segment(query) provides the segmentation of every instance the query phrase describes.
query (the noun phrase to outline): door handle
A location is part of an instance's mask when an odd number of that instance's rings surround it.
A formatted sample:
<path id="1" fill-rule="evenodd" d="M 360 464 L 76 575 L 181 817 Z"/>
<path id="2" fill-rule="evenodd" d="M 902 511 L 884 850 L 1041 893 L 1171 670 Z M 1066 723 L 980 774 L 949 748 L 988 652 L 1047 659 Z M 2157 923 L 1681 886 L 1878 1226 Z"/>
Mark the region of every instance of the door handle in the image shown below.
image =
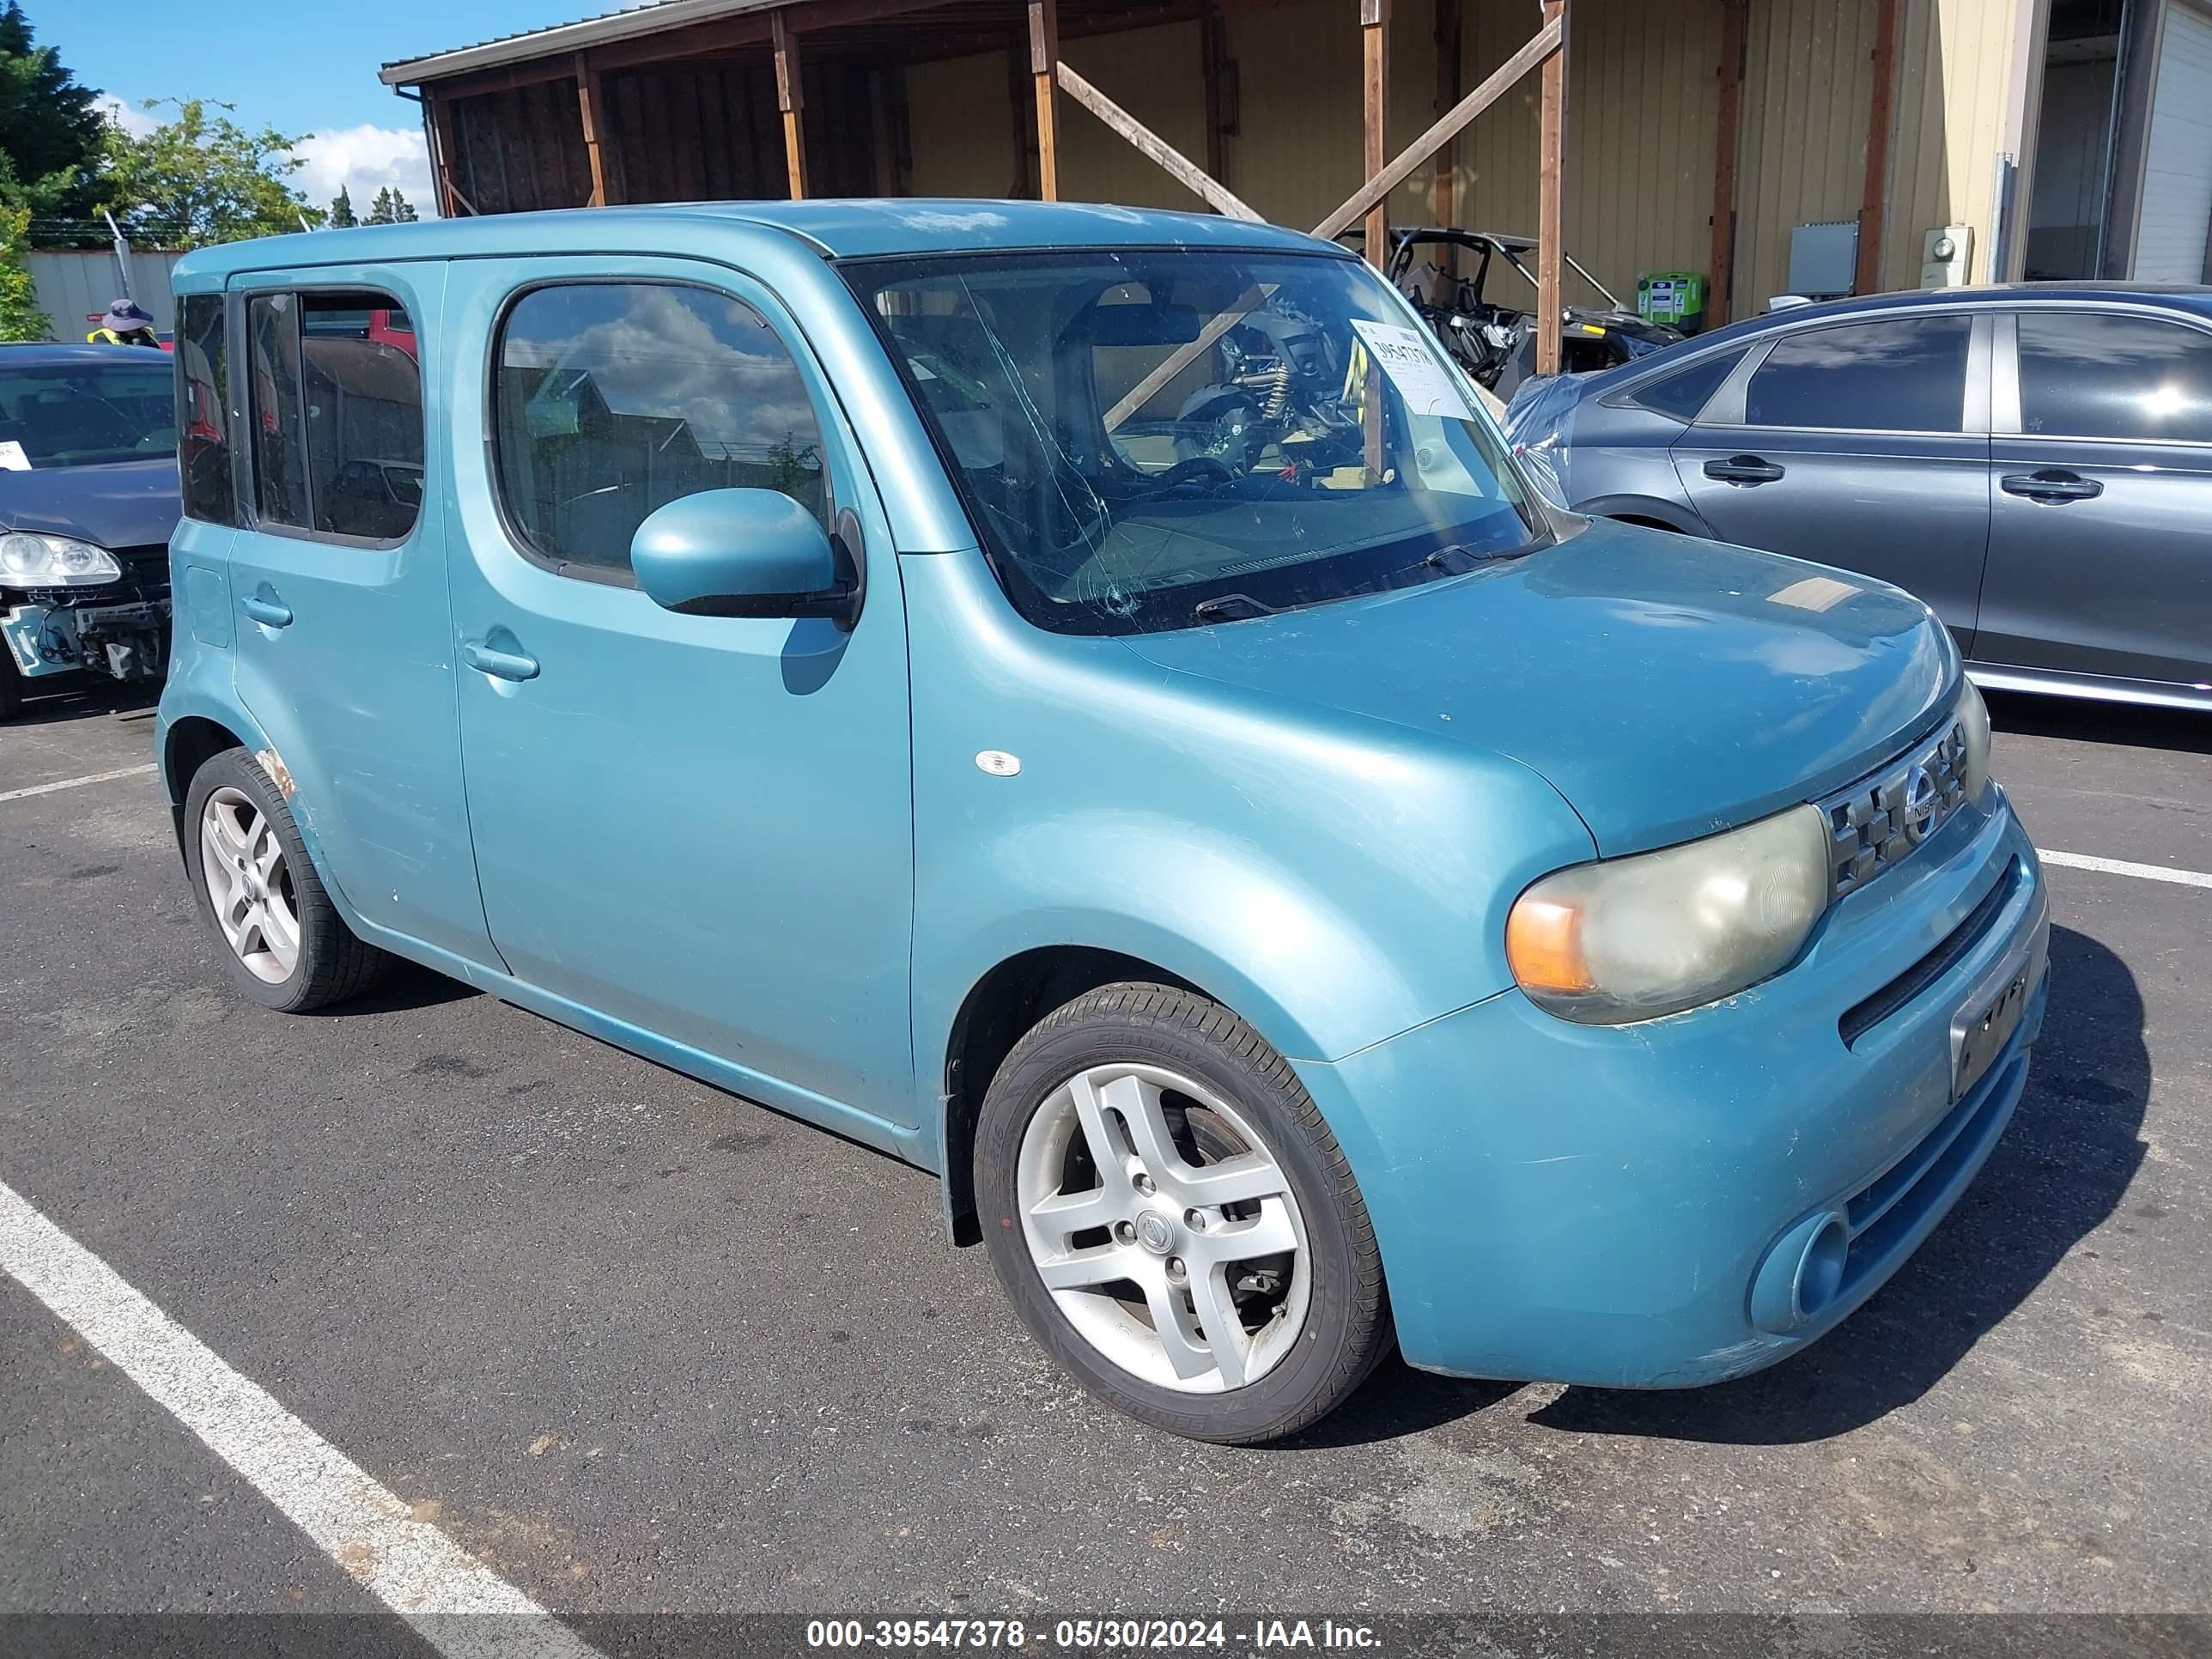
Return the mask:
<path id="1" fill-rule="evenodd" d="M 1736 485 L 1753 485 L 1778 481 L 1784 476 L 1784 468 L 1756 456 L 1739 455 L 1725 460 L 1712 460 L 1705 463 L 1702 471 L 1708 478 Z"/>
<path id="2" fill-rule="evenodd" d="M 271 586 L 264 582 L 241 601 L 241 609 L 254 621 L 272 629 L 280 629 L 289 625 L 294 621 L 294 613 L 289 606 L 283 603 Z"/>
<path id="3" fill-rule="evenodd" d="M 532 679 L 540 672 L 540 665 L 535 659 L 520 652 L 494 648 L 483 641 L 464 641 L 460 647 L 462 659 L 468 665 L 494 678 L 519 682 Z"/>
<path id="4" fill-rule="evenodd" d="M 2000 487 L 2008 493 L 2044 503 L 2056 503 L 2098 497 L 2104 489 L 2101 483 L 2060 468 L 2045 468 L 2033 473 L 2004 475 L 2000 480 Z"/>

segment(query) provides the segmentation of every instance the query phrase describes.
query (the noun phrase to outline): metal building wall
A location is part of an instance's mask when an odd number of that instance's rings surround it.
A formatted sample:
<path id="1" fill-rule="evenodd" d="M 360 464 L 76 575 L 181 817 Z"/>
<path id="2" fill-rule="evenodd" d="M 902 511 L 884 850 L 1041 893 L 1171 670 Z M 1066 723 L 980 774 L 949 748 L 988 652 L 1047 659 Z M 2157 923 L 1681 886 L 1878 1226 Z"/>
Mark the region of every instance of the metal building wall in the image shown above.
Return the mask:
<path id="1" fill-rule="evenodd" d="M 1741 112 L 1733 310 L 1737 316 L 1754 314 L 1771 295 L 1786 293 L 1790 232 L 1799 223 L 1855 219 L 1863 198 L 1876 11 L 1873 0 L 1760 0 L 1752 6 Z M 1929 0 L 1907 0 L 1911 10 Z"/>
<path id="2" fill-rule="evenodd" d="M 2003 149 L 2011 89 L 2003 68 L 2013 59 L 2015 31 L 2033 23 L 2018 0 L 1914 0 L 1904 8 L 1882 278 L 1887 289 L 1917 286 L 1925 231 L 1950 223 L 1971 224 L 1975 236 L 1971 279 L 1990 281 L 1996 158 Z"/>

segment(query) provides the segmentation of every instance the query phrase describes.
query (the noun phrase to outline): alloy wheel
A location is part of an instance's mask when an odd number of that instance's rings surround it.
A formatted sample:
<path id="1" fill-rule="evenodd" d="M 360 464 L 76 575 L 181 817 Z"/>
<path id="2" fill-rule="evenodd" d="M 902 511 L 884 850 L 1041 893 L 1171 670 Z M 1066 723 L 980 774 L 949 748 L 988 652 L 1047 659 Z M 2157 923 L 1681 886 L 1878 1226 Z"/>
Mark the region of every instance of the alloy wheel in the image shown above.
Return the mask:
<path id="1" fill-rule="evenodd" d="M 1170 1070 L 1134 1062 L 1092 1066 L 1067 1079 L 1039 1106 L 1023 1133 L 1016 1183 L 1025 1243 L 1042 1282 L 1072 1328 L 1103 1357 L 1140 1379 L 1181 1392 L 1214 1393 L 1243 1387 L 1263 1376 L 1289 1353 L 1304 1324 L 1311 1290 L 1305 1227 L 1287 1177 L 1248 1120 L 1209 1088 Z"/>
<path id="2" fill-rule="evenodd" d="M 203 881 L 218 927 L 237 957 L 257 978 L 277 985 L 291 977 L 299 959 L 301 933 L 291 880 L 282 842 L 267 817 L 247 795 L 228 785 L 210 793 L 203 808 L 199 830 Z"/>

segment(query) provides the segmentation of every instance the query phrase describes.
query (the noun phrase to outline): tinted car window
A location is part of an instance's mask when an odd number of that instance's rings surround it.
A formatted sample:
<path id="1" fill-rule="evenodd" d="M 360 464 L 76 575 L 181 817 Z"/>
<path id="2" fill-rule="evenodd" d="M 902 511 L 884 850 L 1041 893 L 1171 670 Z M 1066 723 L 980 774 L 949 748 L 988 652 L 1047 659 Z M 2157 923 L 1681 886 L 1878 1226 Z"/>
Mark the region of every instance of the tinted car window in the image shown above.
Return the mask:
<path id="1" fill-rule="evenodd" d="M 224 299 L 221 295 L 192 295 L 181 299 L 175 356 L 183 514 L 204 522 L 231 526 L 237 521 L 226 414 L 228 392 L 228 343 Z"/>
<path id="2" fill-rule="evenodd" d="M 1743 356 L 1743 349 L 1718 354 L 1643 386 L 1633 393 L 1631 400 L 1639 406 L 1687 422 L 1692 420 Z"/>
<path id="3" fill-rule="evenodd" d="M 2022 431 L 2031 434 L 2120 439 L 2162 439 L 2212 442 L 2212 336 L 2180 325 L 2136 318 L 2078 313 L 2024 313 L 2018 318 L 2019 371 Z"/>
<path id="4" fill-rule="evenodd" d="M 297 299 L 292 295 L 254 296 L 247 306 L 247 331 L 252 368 L 251 404 L 256 510 L 261 522 L 304 529 L 311 526 L 301 376 Z"/>
<path id="5" fill-rule="evenodd" d="M 385 341 L 364 337 L 347 324 L 371 304 L 399 320 L 405 313 L 385 296 L 357 294 L 256 296 L 248 306 L 248 329 L 253 362 L 252 412 L 257 500 L 263 521 L 330 535 L 383 542 L 403 539 L 413 528 L 421 501 L 425 438 L 419 372 L 414 356 Z"/>
<path id="6" fill-rule="evenodd" d="M 1807 330 L 1780 340 L 1751 378 L 1747 390 L 1746 423 L 1757 426 L 1947 433 L 1960 431 L 1971 319 L 1955 315 L 1888 319 Z"/>
<path id="7" fill-rule="evenodd" d="M 493 405 L 498 478 L 509 519 L 527 547 L 544 559 L 588 571 L 627 573 L 634 531 L 657 507 L 698 491 L 736 486 L 784 492 L 828 524 L 822 441 L 800 370 L 766 321 L 745 304 L 719 292 L 672 284 L 589 283 L 538 288 L 517 300 L 501 331 Z"/>
<path id="8" fill-rule="evenodd" d="M 75 356 L 64 362 L 24 363 L 0 352 L 0 441 L 11 445 L 10 464 L 37 471 L 112 465 L 171 456 L 176 449 L 173 374 L 166 355 L 136 347 Z"/>

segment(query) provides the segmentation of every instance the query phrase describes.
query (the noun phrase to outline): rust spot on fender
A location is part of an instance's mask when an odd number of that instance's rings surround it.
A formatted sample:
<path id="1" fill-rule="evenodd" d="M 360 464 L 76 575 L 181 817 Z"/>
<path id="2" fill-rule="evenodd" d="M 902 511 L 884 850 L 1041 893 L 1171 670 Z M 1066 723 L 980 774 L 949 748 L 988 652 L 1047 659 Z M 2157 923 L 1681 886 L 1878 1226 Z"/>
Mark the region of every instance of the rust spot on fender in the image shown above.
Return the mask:
<path id="1" fill-rule="evenodd" d="M 280 757 L 273 748 L 256 751 L 255 758 L 276 785 L 283 799 L 289 801 L 295 793 L 296 783 Z"/>

